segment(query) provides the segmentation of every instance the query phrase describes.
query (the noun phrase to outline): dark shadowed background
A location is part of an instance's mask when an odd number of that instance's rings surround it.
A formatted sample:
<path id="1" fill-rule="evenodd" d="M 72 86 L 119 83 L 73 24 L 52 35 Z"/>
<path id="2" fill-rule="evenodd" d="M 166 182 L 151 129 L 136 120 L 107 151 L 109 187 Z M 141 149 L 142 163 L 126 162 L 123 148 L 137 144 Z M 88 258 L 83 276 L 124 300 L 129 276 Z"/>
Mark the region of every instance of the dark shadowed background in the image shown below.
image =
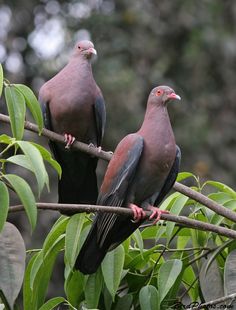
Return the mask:
<path id="1" fill-rule="evenodd" d="M 103 146 L 104 150 L 113 150 L 119 141 L 128 133 L 136 130 L 140 125 L 144 114 L 147 97 L 151 89 L 156 85 L 166 84 L 172 87 L 182 98 L 181 103 L 172 103 L 168 106 L 177 142 L 182 150 L 182 160 L 181 171 L 190 171 L 199 176 L 201 180 L 214 179 L 235 187 L 236 179 L 236 120 L 236 1 L 226 0 L 177 0 L 173 1 L 135 0 L 104 1 L 100 0 L 79 1 L 33 0 L 0 1 L 0 60 L 5 70 L 5 75 L 11 82 L 24 83 L 32 88 L 37 95 L 40 86 L 57 72 L 65 64 L 76 41 L 80 39 L 92 39 L 98 52 L 98 58 L 93 66 L 94 75 L 105 96 L 107 111 L 107 124 Z M 29 226 L 23 215 L 18 226 L 22 230 L 26 230 L 26 243 L 28 247 L 40 247 L 45 236 L 58 214 L 44 213 L 39 215 L 40 222 L 33 238 L 29 234 Z M 51 195 L 46 193 L 41 197 L 41 201 L 57 201 L 56 192 L 56 174 L 52 175 Z M 64 273 L 62 267 L 60 272 L 55 273 L 56 294 L 62 290 L 57 278 Z M 26 133 L 26 139 L 41 141 L 34 134 Z M 103 176 L 105 165 L 100 162 L 99 169 L 100 178 Z M 6 113 L 4 102 L 0 101 L 0 111 Z M 0 125 L 1 132 L 8 131 L 8 126 Z M 16 222 L 20 216 L 11 218 Z M 24 175 L 29 181 L 31 176 Z"/>

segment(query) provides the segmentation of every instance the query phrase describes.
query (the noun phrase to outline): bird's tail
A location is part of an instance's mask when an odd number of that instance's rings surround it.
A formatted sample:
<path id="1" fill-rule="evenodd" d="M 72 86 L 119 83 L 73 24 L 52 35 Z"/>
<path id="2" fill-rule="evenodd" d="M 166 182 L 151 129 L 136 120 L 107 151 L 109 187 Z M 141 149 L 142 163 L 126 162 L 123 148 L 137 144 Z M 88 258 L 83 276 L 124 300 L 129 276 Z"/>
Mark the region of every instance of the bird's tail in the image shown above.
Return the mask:
<path id="1" fill-rule="evenodd" d="M 107 250 L 100 247 L 97 238 L 96 226 L 94 225 L 91 229 L 88 236 L 85 241 L 76 260 L 75 265 L 75 269 L 81 270 L 80 271 L 84 274 L 90 274 L 95 273 L 100 265 L 106 254 Z"/>

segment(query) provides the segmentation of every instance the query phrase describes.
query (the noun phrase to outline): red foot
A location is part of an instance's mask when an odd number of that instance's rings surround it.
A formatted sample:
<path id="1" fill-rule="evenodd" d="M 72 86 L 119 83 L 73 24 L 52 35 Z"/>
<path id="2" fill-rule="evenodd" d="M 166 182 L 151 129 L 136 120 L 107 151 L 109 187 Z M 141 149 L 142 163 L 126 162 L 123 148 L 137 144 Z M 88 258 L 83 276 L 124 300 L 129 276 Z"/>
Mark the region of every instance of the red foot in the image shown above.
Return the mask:
<path id="1" fill-rule="evenodd" d="M 89 143 L 89 145 L 87 146 L 91 147 L 96 148 L 98 152 L 101 152 L 102 148 L 101 146 L 96 147 L 93 143 Z"/>
<path id="2" fill-rule="evenodd" d="M 74 142 L 75 141 L 75 137 L 74 137 L 70 134 L 65 133 L 64 136 L 66 144 L 65 148 L 68 149 L 69 149 Z"/>
<path id="3" fill-rule="evenodd" d="M 143 209 L 134 204 L 130 203 L 128 207 L 133 211 L 133 217 L 135 221 L 133 222 L 137 223 L 138 222 L 145 217 L 146 214 L 145 213 Z"/>
<path id="4" fill-rule="evenodd" d="M 154 226 L 160 219 L 161 217 L 161 214 L 169 214 L 169 211 L 159 209 L 159 208 L 153 206 L 149 206 L 147 209 L 151 211 L 152 211 L 152 213 L 150 217 L 149 216 L 149 220 L 155 219 L 153 223 Z"/>

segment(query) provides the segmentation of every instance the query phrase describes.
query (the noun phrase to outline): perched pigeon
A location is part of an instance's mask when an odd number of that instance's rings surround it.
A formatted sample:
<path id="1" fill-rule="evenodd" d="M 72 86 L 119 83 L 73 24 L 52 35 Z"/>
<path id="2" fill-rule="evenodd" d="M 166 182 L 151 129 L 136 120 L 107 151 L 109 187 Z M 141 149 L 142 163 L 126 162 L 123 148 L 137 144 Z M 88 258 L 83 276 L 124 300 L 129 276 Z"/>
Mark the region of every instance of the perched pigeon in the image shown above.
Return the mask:
<path id="1" fill-rule="evenodd" d="M 180 97 L 170 88 L 166 86 L 160 86 L 153 89 L 149 95 L 145 117 L 141 128 L 135 133 L 127 135 L 118 145 L 109 164 L 101 187 L 97 202 L 98 205 L 108 205 L 116 207 L 122 207 L 132 208 L 134 215 L 134 221 L 124 216 L 106 213 L 100 213 L 96 216 L 91 229 L 83 245 L 75 264 L 75 268 L 86 274 L 94 273 L 98 268 L 107 252 L 115 248 L 135 231 L 144 220 L 145 210 L 149 210 L 153 211 L 150 217 L 156 223 L 160 218 L 161 213 L 167 213 L 166 211 L 162 211 L 156 207 L 172 187 L 176 179 L 179 168 L 180 160 L 180 150 L 176 145 L 174 136 L 168 114 L 167 107 L 167 102 L 174 99 L 180 100 Z"/>
<path id="2" fill-rule="evenodd" d="M 59 181 L 58 189 L 59 199 L 59 203 L 85 203 L 92 204 L 96 202 L 98 193 L 96 176 L 97 158 L 91 156 L 80 151 L 69 149 L 75 139 L 88 144 L 100 147 L 103 136 L 106 116 L 104 99 L 102 94 L 94 79 L 91 66 L 91 60 L 96 51 L 92 42 L 88 41 L 80 41 L 76 45 L 68 64 L 57 74 L 42 86 L 39 93 L 39 100 L 42 106 L 46 128 L 65 135 L 66 147 L 54 142 L 50 142 L 50 146 L 56 159 L 60 164 L 62 168 L 62 177 Z"/>

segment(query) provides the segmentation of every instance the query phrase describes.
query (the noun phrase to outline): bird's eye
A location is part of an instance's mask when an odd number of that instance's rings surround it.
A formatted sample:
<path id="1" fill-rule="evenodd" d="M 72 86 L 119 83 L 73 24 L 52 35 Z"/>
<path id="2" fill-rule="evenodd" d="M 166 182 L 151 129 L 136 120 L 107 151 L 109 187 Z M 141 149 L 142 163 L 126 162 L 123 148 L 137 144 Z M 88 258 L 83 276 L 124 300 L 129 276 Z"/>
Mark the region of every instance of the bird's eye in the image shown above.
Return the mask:
<path id="1" fill-rule="evenodd" d="M 162 93 L 161 89 L 160 91 L 159 89 L 156 93 L 157 96 L 160 96 Z"/>
<path id="2" fill-rule="evenodd" d="M 81 50 L 81 46 L 78 46 L 78 49 Z"/>

